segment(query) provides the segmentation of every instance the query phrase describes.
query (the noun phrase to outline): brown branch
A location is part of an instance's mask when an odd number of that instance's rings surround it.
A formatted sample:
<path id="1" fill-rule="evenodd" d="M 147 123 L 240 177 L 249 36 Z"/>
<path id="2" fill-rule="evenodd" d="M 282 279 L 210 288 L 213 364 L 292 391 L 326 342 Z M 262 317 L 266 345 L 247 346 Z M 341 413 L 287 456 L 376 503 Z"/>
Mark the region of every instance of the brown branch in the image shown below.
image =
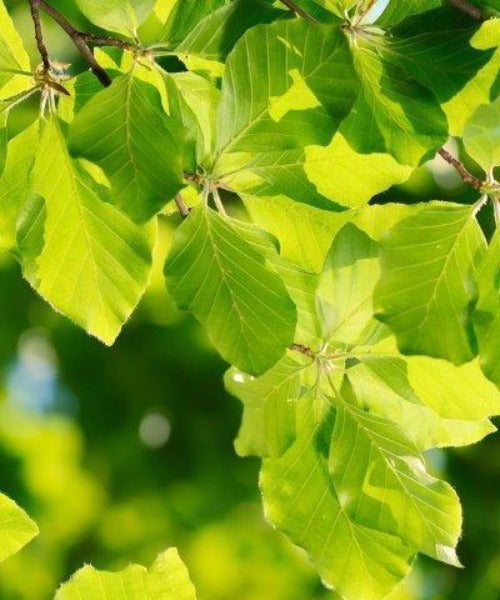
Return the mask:
<path id="1" fill-rule="evenodd" d="M 48 73 L 51 68 L 48 50 L 44 40 L 40 18 L 39 7 L 39 0 L 29 0 L 31 16 L 33 21 L 36 41 L 39 52 L 43 63 L 44 71 Z"/>
<path id="2" fill-rule="evenodd" d="M 282 3 L 293 12 L 305 19 L 306 19 L 312 22 L 317 22 L 315 18 L 313 17 L 303 9 L 301 7 L 297 6 L 293 0 L 281 0 Z"/>
<path id="3" fill-rule="evenodd" d="M 95 35 L 90 33 L 78 32 L 80 37 L 84 39 L 86 43 L 96 46 L 109 46 L 118 48 L 124 50 L 135 51 L 138 49 L 136 45 L 132 43 L 122 39 Z"/>
<path id="4" fill-rule="evenodd" d="M 479 21 L 483 21 L 484 20 L 482 12 L 479 8 L 471 4 L 466 0 L 450 0 L 450 3 L 458 9 Z"/>
<path id="5" fill-rule="evenodd" d="M 289 348 L 290 350 L 298 352 L 304 355 L 314 359 L 316 355 L 314 351 L 310 348 L 302 344 L 292 344 Z"/>
<path id="6" fill-rule="evenodd" d="M 188 217 L 190 213 L 190 209 L 184 202 L 182 197 L 180 193 L 176 194 L 174 199 L 178 210 L 183 219 L 187 218 Z"/>
<path id="7" fill-rule="evenodd" d="M 71 39 L 81 54 L 88 64 L 91 70 L 101 83 L 106 87 L 111 84 L 111 80 L 109 76 L 97 61 L 88 44 L 116 46 L 125 49 L 129 49 L 133 46 L 127 42 L 113 38 L 104 38 L 90 34 L 85 34 L 79 31 L 57 10 L 44 0 L 30 0 L 30 5 L 35 6 L 36 10 L 41 9 L 57 23 Z"/>
<path id="8" fill-rule="evenodd" d="M 465 183 L 466 183 L 478 191 L 481 191 L 484 185 L 481 181 L 469 172 L 461 161 L 452 156 L 448 151 L 443 148 L 441 148 L 438 152 L 441 157 L 448 163 L 454 167 L 460 175 Z"/>

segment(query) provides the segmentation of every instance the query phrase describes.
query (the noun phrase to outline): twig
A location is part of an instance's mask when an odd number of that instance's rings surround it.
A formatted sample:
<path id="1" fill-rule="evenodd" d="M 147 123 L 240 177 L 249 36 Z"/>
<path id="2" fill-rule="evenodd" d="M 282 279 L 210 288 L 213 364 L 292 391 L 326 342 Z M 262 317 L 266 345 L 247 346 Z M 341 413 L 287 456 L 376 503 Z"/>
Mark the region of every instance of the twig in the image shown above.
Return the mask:
<path id="1" fill-rule="evenodd" d="M 57 10 L 44 0 L 30 0 L 30 5 L 35 6 L 37 13 L 38 8 L 42 10 L 54 20 L 66 33 L 70 37 L 77 48 L 90 67 L 91 70 L 101 83 L 106 87 L 111 84 L 111 80 L 109 76 L 97 61 L 89 45 L 106 45 L 118 47 L 124 49 L 136 48 L 128 42 L 114 38 L 106 38 L 80 32 Z"/>
<path id="2" fill-rule="evenodd" d="M 182 197 L 180 193 L 176 194 L 174 199 L 178 210 L 183 219 L 187 218 L 188 217 L 190 213 L 190 209 L 184 202 Z"/>
<path id="3" fill-rule="evenodd" d="M 292 344 L 289 348 L 290 350 L 298 352 L 304 355 L 314 359 L 316 355 L 314 351 L 310 348 L 302 344 Z"/>
<path id="4" fill-rule="evenodd" d="M 450 3 L 460 10 L 464 12 L 476 20 L 483 21 L 483 15 L 481 10 L 477 7 L 471 4 L 466 0 L 450 0 Z"/>
<path id="5" fill-rule="evenodd" d="M 438 152 L 439 154 L 444 160 L 455 168 L 462 178 L 464 182 L 468 184 L 476 190 L 481 191 L 484 184 L 477 178 L 470 173 L 466 168 L 462 162 L 451 155 L 448 151 L 442 148 Z"/>
<path id="6" fill-rule="evenodd" d="M 126 40 L 110 37 L 103 36 L 99 36 L 94 34 L 79 32 L 79 35 L 84 39 L 86 43 L 96 46 L 110 46 L 125 50 L 133 51 L 137 51 L 137 46 Z"/>
<path id="7" fill-rule="evenodd" d="M 281 0 L 282 3 L 288 8 L 295 13 L 303 18 L 308 20 L 312 22 L 317 22 L 315 18 L 313 17 L 303 9 L 301 7 L 297 6 L 293 0 Z"/>
<path id="8" fill-rule="evenodd" d="M 48 50 L 44 40 L 40 18 L 39 8 L 40 0 L 29 0 L 30 10 L 34 26 L 36 42 L 37 44 L 38 50 L 42 59 L 44 70 L 47 74 L 51 68 Z"/>

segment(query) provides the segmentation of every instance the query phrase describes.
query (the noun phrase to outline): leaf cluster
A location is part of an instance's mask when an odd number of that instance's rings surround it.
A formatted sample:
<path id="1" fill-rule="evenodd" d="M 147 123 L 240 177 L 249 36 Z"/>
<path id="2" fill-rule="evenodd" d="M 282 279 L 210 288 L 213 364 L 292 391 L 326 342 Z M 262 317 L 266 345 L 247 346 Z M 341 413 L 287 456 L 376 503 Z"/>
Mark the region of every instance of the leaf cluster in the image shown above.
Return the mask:
<path id="1" fill-rule="evenodd" d="M 17 256 L 26 279 L 47 303 L 110 346 L 144 295 L 153 267 L 159 221 L 179 211 L 177 230 L 164 267 L 168 291 L 179 308 L 190 312 L 204 325 L 215 348 L 230 365 L 226 387 L 244 403 L 243 423 L 236 445 L 237 453 L 262 457 L 261 489 L 268 519 L 308 553 L 326 584 L 346 598 L 383 599 L 407 574 L 417 551 L 456 566 L 462 512 L 456 492 L 426 466 L 425 452 L 432 448 L 472 444 L 494 430 L 489 418 L 499 412 L 500 267 L 499 262 L 500 193 L 495 171 L 500 162 L 498 77 L 500 24 L 492 0 L 465 11 L 461 2 L 301 0 L 280 3 L 267 0 L 146 0 L 77 0 L 78 7 L 105 35 L 78 33 L 47 1 L 31 2 L 36 26 L 38 9 L 49 13 L 74 40 L 93 71 L 74 73 L 50 56 L 50 65 L 32 66 L 5 6 L 0 3 L 0 246 Z M 470 206 L 437 200 L 413 205 L 372 203 L 373 197 L 401 182 L 438 153 L 456 168 L 478 196 Z M 41 98 L 38 119 L 13 136 L 8 126 L 19 105 L 36 94 Z M 451 136 L 458 138 L 477 167 L 477 177 L 443 147 Z M 57 598 L 93 590 L 94 572 L 85 569 Z M 132 585 L 153 585 L 161 564 L 148 573 L 132 568 L 122 577 Z M 476 219 L 480 210 L 488 211 L 486 228 Z"/>

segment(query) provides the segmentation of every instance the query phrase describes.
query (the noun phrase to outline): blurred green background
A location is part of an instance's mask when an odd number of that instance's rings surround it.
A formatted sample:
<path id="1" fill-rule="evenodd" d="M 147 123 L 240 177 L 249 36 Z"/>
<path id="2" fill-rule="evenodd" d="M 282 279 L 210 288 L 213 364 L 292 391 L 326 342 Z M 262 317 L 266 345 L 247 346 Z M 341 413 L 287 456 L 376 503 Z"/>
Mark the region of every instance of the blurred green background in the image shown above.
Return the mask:
<path id="1" fill-rule="evenodd" d="M 325 600 L 333 596 L 322 587 L 307 559 L 264 521 L 258 490 L 258 460 L 236 458 L 233 446 L 241 412 L 238 402 L 226 394 L 221 383 L 226 365 L 219 359 L 194 321 L 176 312 L 165 291 L 161 271 L 177 217 L 162 220 L 162 237 L 153 284 L 133 319 L 112 349 L 107 349 L 56 314 L 33 293 L 21 277 L 19 267 L 10 256 L 0 254 L 0 489 L 21 504 L 38 523 L 42 534 L 21 553 L 0 565 L 0 600 L 49 600 L 58 584 L 86 562 L 102 569 L 120 569 L 132 561 L 150 565 L 159 551 L 176 545 L 191 572 L 200 600 Z M 465 515 L 464 535 L 458 553 L 466 568 L 458 571 L 419 557 L 413 575 L 392 595 L 392 600 L 497 600 L 500 596 L 500 505 L 500 453 L 498 439 L 491 435 L 482 444 L 465 450 L 433 453 L 430 458 L 437 470 L 444 473 L 460 493 Z M 472 199 L 452 170 L 438 161 L 416 172 L 409 183 L 377 198 L 378 203 L 393 200 L 408 202 L 436 197 L 469 203 Z M 71 45 L 49 22 L 44 21 L 54 59 L 75 62 L 75 73 L 81 67 Z M 8 2 L 36 65 L 37 57 L 25 1 Z M 54 2 L 82 28 L 88 27 L 70 2 Z M 32 118 L 34 104 L 16 119 Z M 485 212 L 482 219 L 488 232 L 491 215 Z"/>

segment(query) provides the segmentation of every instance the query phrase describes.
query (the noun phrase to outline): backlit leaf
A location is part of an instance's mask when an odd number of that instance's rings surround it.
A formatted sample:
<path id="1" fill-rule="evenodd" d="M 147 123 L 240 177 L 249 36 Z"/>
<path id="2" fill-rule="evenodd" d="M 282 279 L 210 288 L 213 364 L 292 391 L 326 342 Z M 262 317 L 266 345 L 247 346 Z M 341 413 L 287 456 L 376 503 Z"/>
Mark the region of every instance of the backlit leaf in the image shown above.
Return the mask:
<path id="1" fill-rule="evenodd" d="M 469 317 L 471 305 L 476 296 L 474 278 L 478 263 L 485 251 L 486 242 L 470 206 L 436 204 L 424 208 L 395 226 L 382 241 L 382 277 L 376 293 L 377 316 L 391 328 L 397 336 L 400 349 L 407 354 L 422 354 L 449 359 L 457 365 L 472 359 L 474 355 L 472 333 Z"/>
<path id="2" fill-rule="evenodd" d="M 71 125 L 68 144 L 72 154 L 95 162 L 104 170 L 111 183 L 117 204 L 137 221 L 144 222 L 156 214 L 182 188 L 183 156 L 183 132 L 181 126 L 163 112 L 160 96 L 153 87 L 139 80 L 132 71 L 115 80 L 112 86 L 101 91 L 86 103 Z"/>
<path id="3" fill-rule="evenodd" d="M 293 341 L 297 317 L 296 310 L 279 276 L 266 266 L 265 256 L 260 253 L 238 234 L 230 221 L 204 205 L 199 205 L 190 215 L 178 230 L 165 269 L 169 291 L 180 308 L 191 311 L 207 328 L 211 341 L 224 358 L 242 370 L 251 374 L 261 374 L 276 363 Z"/>
<path id="4" fill-rule="evenodd" d="M 151 272 L 152 250 L 156 235 L 156 226 L 152 224 L 144 227 L 136 226 L 106 200 L 106 193 L 77 162 L 70 158 L 59 122 L 54 116 L 44 125 L 32 175 L 32 191 L 44 199 L 46 212 L 43 249 L 36 259 L 31 258 L 24 268 L 33 286 L 53 307 L 75 321 L 88 332 L 108 344 L 112 344 L 143 294 Z"/>
<path id="5" fill-rule="evenodd" d="M 78 600 L 82 599 L 103 600 L 196 600 L 195 590 L 190 580 L 187 570 L 175 549 L 170 549 L 160 555 L 149 569 L 136 565 L 131 565 L 117 573 L 98 571 L 91 566 L 86 566 L 77 572 L 67 583 L 63 584 L 56 594 L 55 600 Z"/>

